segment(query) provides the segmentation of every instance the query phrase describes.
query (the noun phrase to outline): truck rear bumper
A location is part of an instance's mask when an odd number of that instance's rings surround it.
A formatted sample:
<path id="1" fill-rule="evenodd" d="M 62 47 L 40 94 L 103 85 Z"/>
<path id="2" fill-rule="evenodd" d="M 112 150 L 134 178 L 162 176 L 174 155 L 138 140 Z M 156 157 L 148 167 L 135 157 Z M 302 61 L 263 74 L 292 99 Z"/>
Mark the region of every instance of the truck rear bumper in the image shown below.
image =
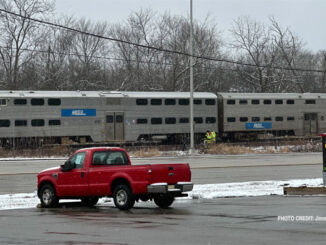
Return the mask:
<path id="1" fill-rule="evenodd" d="M 169 185 L 166 183 L 155 183 L 147 186 L 147 189 L 148 193 L 180 193 L 192 191 L 193 187 L 193 183 L 191 182 L 178 182 L 177 184 L 173 185 Z"/>

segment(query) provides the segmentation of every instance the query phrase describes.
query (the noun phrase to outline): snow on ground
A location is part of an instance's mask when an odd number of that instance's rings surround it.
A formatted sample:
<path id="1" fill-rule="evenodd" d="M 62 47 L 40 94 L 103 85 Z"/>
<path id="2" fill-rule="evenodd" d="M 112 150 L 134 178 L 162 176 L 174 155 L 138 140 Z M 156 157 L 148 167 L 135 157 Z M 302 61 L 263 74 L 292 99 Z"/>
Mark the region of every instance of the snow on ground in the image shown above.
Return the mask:
<path id="1" fill-rule="evenodd" d="M 196 199 L 209 199 L 229 197 L 247 197 L 254 196 L 277 195 L 283 195 L 283 186 L 318 186 L 322 185 L 322 178 L 317 178 L 315 179 L 299 179 L 280 181 L 257 181 L 233 183 L 210 184 L 200 185 L 195 185 L 193 191 L 189 193 L 189 198 L 179 198 L 183 200 Z M 35 208 L 40 202 L 35 191 L 35 193 L 9 194 L 0 195 L 0 210 L 31 208 Z M 107 197 L 99 200 L 98 206 L 103 206 L 112 205 L 112 202 Z"/>

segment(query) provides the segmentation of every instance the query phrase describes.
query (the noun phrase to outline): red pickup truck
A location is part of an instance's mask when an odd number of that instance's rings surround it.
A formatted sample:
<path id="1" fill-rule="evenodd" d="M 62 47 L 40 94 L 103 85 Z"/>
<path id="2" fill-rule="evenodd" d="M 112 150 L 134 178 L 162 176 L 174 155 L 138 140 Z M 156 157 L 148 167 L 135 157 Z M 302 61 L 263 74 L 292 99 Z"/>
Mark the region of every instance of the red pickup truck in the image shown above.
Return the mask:
<path id="1" fill-rule="evenodd" d="M 168 208 L 173 202 L 176 197 L 188 196 L 185 192 L 191 191 L 194 188 L 191 182 L 191 172 L 188 164 L 173 164 L 131 165 L 130 159 L 126 151 L 122 148 L 102 147 L 97 147 L 93 148 L 87 148 L 78 150 L 60 167 L 45 170 L 39 173 L 37 186 L 38 190 L 38 197 L 40 198 L 42 207 L 54 207 L 58 205 L 59 199 L 81 199 L 84 204 L 88 206 L 94 206 L 101 197 L 113 197 L 114 201 L 116 207 L 122 210 L 126 210 L 132 208 L 135 202 L 140 200 L 144 201 L 153 200 L 160 208 Z"/>

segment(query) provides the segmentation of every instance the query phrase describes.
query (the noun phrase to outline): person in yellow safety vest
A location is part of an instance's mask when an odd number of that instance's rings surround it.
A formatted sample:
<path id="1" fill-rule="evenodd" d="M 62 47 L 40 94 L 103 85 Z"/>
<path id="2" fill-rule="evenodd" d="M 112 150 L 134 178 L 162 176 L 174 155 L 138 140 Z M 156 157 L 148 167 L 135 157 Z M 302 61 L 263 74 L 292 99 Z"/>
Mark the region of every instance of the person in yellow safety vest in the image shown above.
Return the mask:
<path id="1" fill-rule="evenodd" d="M 216 135 L 215 131 L 211 131 L 212 138 L 211 142 L 212 141 L 211 143 L 216 143 Z"/>
<path id="2" fill-rule="evenodd" d="M 212 141 L 213 136 L 211 131 L 207 130 L 206 134 L 205 135 L 205 140 L 207 144 L 210 144 Z"/>

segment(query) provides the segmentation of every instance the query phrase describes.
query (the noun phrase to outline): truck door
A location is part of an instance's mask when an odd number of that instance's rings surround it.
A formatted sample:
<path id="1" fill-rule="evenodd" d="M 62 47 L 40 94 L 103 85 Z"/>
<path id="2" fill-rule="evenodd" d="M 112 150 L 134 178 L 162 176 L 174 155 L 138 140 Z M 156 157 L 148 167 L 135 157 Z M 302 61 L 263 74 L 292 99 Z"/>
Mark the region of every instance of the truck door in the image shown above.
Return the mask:
<path id="1" fill-rule="evenodd" d="M 77 164 L 75 168 L 69 171 L 65 172 L 59 172 L 57 181 L 59 192 L 60 192 L 62 196 L 70 196 L 72 197 L 77 196 L 82 196 L 87 195 L 89 190 L 88 185 L 88 172 L 84 170 L 84 164 L 86 153 L 87 152 L 79 152 L 74 155 L 69 159 L 71 162 Z"/>
<path id="2" fill-rule="evenodd" d="M 105 133 L 107 142 L 108 141 L 124 141 L 125 137 L 124 136 L 124 112 L 108 112 L 107 111 L 106 116 Z"/>

